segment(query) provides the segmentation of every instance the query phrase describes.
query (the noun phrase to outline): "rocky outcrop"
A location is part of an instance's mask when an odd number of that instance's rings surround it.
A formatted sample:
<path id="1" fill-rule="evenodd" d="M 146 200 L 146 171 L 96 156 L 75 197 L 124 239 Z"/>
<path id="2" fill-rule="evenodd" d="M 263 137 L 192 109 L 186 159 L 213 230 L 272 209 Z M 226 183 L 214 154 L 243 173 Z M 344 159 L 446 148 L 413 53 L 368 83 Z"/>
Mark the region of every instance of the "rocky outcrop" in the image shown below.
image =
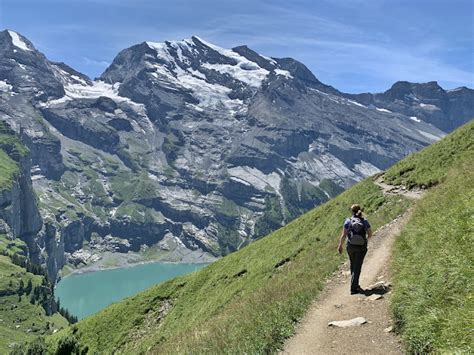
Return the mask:
<path id="1" fill-rule="evenodd" d="M 32 187 L 30 173 L 31 167 L 29 154 L 21 151 L 17 144 L 21 144 L 14 135 L 14 134 L 4 122 L 0 122 L 0 126 L 2 135 L 0 139 L 0 149 L 7 153 L 17 166 L 17 171 L 12 177 L 10 184 L 4 187 L 0 192 L 0 221 L 3 220 L 4 228 L 8 233 L 10 238 L 19 238 L 23 240 L 27 243 L 31 259 L 34 261 L 38 260 L 39 251 L 36 245 L 36 235 L 42 227 L 42 220 L 37 205 L 37 199 Z"/>
<path id="2" fill-rule="evenodd" d="M 55 226 L 51 221 L 47 221 L 45 224 L 43 229 L 38 236 L 38 241 L 45 247 L 46 255 L 45 262 L 48 274 L 50 276 L 51 280 L 55 281 L 57 277 L 58 273 L 61 269 L 66 263 L 65 248 L 64 240 L 61 235 L 57 233 L 57 230 Z"/>
<path id="3" fill-rule="evenodd" d="M 21 139 L 30 151 L 30 154 L 32 165 L 38 167 L 38 172 L 41 172 L 47 178 L 55 180 L 59 180 L 66 169 L 62 161 L 61 148 L 61 144 L 58 138 L 47 131 L 38 135 L 28 134 L 21 130 L 20 135 Z"/>
<path id="4" fill-rule="evenodd" d="M 69 107 L 62 109 L 54 109 L 56 110 L 46 109 L 42 109 L 43 117 L 48 121 L 59 131 L 67 137 L 72 139 L 79 140 L 95 148 L 103 150 L 110 153 L 115 153 L 120 149 L 119 142 L 119 137 L 115 129 L 106 123 L 99 122 L 90 119 L 79 110 L 77 110 L 78 106 L 74 107 Z M 92 115 L 92 111 L 87 114 Z"/>

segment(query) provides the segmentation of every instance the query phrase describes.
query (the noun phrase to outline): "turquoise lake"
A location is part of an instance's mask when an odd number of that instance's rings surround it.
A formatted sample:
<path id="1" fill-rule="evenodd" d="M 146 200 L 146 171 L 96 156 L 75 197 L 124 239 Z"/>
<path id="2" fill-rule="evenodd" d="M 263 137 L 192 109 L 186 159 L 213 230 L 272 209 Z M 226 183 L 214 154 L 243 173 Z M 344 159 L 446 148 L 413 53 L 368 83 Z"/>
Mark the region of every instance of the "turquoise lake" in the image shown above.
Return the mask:
<path id="1" fill-rule="evenodd" d="M 69 310 L 69 312 L 81 319 L 98 311 L 110 304 L 137 293 L 156 284 L 163 282 L 174 277 L 192 272 L 200 269 L 209 264 L 197 264 L 163 263 L 158 262 L 154 263 L 143 264 L 131 267 L 75 274 L 65 278 L 59 282 L 55 290 L 56 299 L 60 299 L 61 306 Z"/>

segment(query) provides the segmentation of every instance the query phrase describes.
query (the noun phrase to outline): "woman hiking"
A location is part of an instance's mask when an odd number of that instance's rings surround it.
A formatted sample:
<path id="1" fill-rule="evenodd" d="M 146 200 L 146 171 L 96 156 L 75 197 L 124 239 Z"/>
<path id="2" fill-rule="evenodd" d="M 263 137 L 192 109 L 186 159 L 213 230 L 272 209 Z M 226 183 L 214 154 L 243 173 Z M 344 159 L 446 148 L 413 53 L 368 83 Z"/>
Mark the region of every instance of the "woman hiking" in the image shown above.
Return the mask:
<path id="1" fill-rule="evenodd" d="M 372 237 L 372 233 L 370 223 L 363 216 L 361 206 L 357 204 L 353 204 L 350 209 L 352 213 L 352 217 L 345 220 L 338 247 L 338 252 L 342 254 L 344 240 L 347 238 L 347 251 L 350 260 L 351 280 L 351 294 L 365 293 L 359 284 L 359 279 L 364 258 L 367 252 L 367 247 L 368 239 Z"/>

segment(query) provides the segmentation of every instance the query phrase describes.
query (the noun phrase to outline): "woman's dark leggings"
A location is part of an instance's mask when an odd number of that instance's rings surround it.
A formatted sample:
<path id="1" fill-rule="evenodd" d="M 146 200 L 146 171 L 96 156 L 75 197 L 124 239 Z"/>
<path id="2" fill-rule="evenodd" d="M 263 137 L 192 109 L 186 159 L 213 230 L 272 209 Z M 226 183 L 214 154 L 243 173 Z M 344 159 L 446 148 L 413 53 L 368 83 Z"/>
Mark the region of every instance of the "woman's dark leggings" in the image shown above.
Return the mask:
<path id="1" fill-rule="evenodd" d="M 364 258 L 367 252 L 367 245 L 358 246 L 360 245 L 352 245 L 348 243 L 347 246 L 347 252 L 349 256 L 350 261 L 351 277 L 351 291 L 357 290 L 359 286 L 359 279 Z"/>

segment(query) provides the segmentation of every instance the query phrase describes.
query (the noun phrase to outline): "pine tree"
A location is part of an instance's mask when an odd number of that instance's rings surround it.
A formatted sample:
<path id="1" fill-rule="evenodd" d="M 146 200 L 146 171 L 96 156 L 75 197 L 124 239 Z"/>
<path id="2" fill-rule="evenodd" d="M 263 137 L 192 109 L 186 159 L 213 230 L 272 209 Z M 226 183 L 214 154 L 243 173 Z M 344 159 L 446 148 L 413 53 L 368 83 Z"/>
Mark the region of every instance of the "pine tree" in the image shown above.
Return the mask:
<path id="1" fill-rule="evenodd" d="M 24 284 L 23 279 L 20 279 L 19 287 L 18 290 L 18 294 L 21 296 L 23 294 L 24 290 Z"/>
<path id="2" fill-rule="evenodd" d="M 29 295 L 32 291 L 33 286 L 32 283 L 31 279 L 29 279 L 27 286 L 25 289 L 25 293 Z"/>

